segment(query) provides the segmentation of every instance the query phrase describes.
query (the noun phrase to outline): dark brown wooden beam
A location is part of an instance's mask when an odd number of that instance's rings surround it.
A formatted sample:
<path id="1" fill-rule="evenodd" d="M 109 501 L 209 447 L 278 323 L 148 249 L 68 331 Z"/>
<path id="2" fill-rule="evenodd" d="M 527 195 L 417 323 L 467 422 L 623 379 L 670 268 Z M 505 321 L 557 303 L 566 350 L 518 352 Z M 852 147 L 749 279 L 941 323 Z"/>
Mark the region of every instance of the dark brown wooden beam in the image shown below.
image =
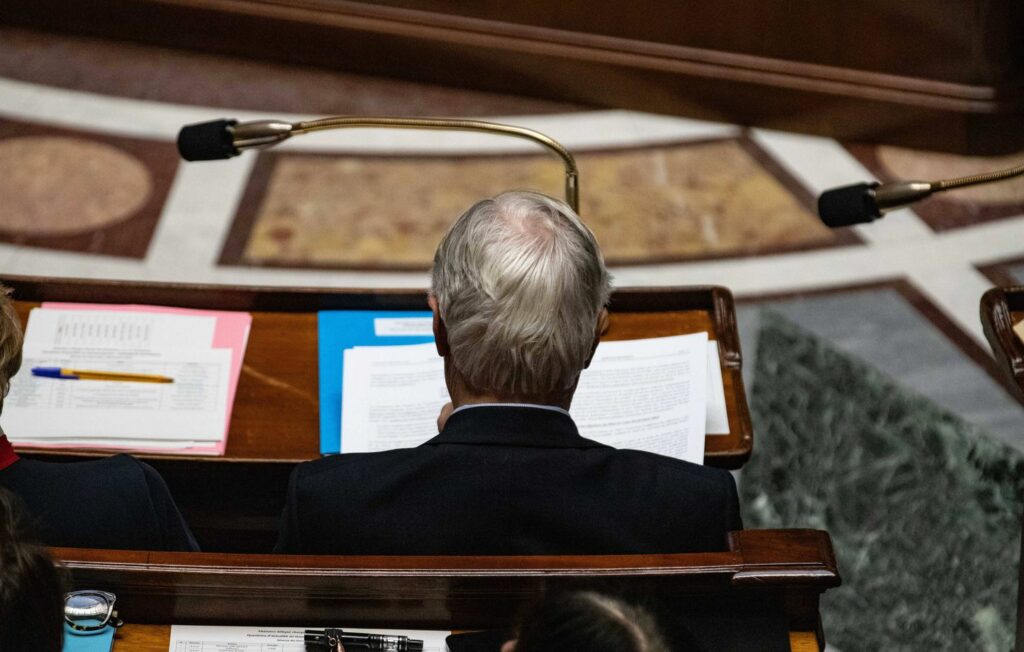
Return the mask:
<path id="1" fill-rule="evenodd" d="M 7 0 L 0 9 L 0 23 L 316 66 L 609 107 L 619 107 L 826 135 L 842 139 L 889 143 L 967 153 L 1008 153 L 1024 147 L 1024 38 L 1024 5 L 1013 0 L 983 0 L 936 3 L 877 2 L 873 3 L 728 0 L 712 3 L 681 3 L 664 0 L 639 8 L 608 0 L 580 8 L 570 3 L 508 2 L 453 3 L 440 0 L 395 0 L 375 3 L 332 0 L 98 0 L 88 3 L 65 3 L 58 0 Z"/>

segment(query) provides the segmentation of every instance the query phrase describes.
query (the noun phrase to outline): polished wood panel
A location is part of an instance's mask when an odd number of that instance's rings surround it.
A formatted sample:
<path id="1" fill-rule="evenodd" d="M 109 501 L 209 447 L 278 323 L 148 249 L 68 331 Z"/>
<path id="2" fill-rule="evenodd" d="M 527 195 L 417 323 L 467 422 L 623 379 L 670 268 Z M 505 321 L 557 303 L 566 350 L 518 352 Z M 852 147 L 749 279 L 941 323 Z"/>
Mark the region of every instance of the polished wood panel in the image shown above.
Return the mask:
<path id="1" fill-rule="evenodd" d="M 141 303 L 196 308 L 252 311 L 253 323 L 235 403 L 225 460 L 236 462 L 275 462 L 293 464 L 319 456 L 319 444 L 316 310 L 329 309 L 427 310 L 425 291 L 385 291 L 262 288 L 242 289 L 214 286 L 36 279 L 7 276 L 4 282 L 13 288 L 16 308 L 23 320 L 41 301 L 74 301 L 96 303 Z M 610 303 L 611 323 L 605 337 L 610 340 L 703 332 L 718 340 L 730 412 L 730 435 L 707 437 L 706 463 L 737 469 L 749 456 L 752 446 L 752 430 L 740 372 L 742 362 L 731 294 L 725 288 L 703 287 L 616 290 Z M 168 456 L 149 452 L 143 456 L 155 459 Z M 211 461 L 205 457 L 195 457 L 195 461 Z"/>
<path id="2" fill-rule="evenodd" d="M 790 646 L 791 652 L 820 652 L 821 648 L 817 638 L 813 632 L 790 632 Z"/>
<path id="3" fill-rule="evenodd" d="M 23 320 L 42 301 L 170 305 L 191 308 L 251 311 L 253 322 L 237 393 L 225 457 L 216 458 L 141 454 L 160 471 L 205 549 L 255 552 L 271 549 L 291 470 L 296 463 L 319 457 L 319 416 L 316 310 L 331 309 L 427 310 L 425 291 L 255 288 L 34 278 L 7 276 L 3 281 L 14 289 L 15 306 Z M 742 378 L 742 361 L 732 296 L 724 287 L 702 287 L 625 289 L 615 291 L 610 304 L 611 320 L 605 338 L 609 340 L 703 332 L 718 340 L 731 434 L 706 436 L 706 464 L 737 469 L 750 457 L 754 436 Z M 97 451 L 49 450 L 18 447 L 21 453 L 49 459 L 66 459 L 103 455 Z"/>
<path id="4" fill-rule="evenodd" d="M 375 2 L 328 0 L 98 0 L 79 6 L 54 0 L 7 0 L 0 17 L 4 23 L 399 77 L 465 87 L 823 134 L 844 139 L 889 143 L 970 153 L 1006 153 L 1024 147 L 1024 136 L 1018 126 L 1024 110 L 1024 6 L 1015 0 L 963 0 L 941 3 L 874 2 L 869 5 L 832 0 L 794 5 L 784 0 L 724 0 L 713 3 L 652 2 L 641 8 L 608 0 L 586 5 L 529 1 L 457 3 L 446 0 L 379 0 Z"/>
<path id="5" fill-rule="evenodd" d="M 113 652 L 168 652 L 170 643 L 171 625 L 145 625 L 127 624 L 115 633 Z"/>
<path id="6" fill-rule="evenodd" d="M 818 608 L 819 594 L 841 583 L 828 534 L 813 530 L 750 530 L 731 533 L 728 551 L 715 553 L 589 556 L 485 557 L 290 556 L 53 549 L 54 555 L 69 569 L 75 586 L 109 590 L 118 594 L 119 613 L 132 625 L 156 624 L 329 625 L 342 621 L 355 626 L 403 627 L 429 629 L 483 629 L 507 627 L 522 608 L 550 590 L 614 585 L 617 590 L 665 601 L 682 600 L 721 601 L 724 607 L 752 600 L 779 607 L 791 631 L 814 632 L 821 642 Z M 146 632 L 158 636 L 163 629 Z"/>
<path id="7" fill-rule="evenodd" d="M 1010 381 L 1010 385 L 1017 390 L 1019 398 L 1024 401 L 1024 344 L 1013 330 L 1014 325 L 1024 320 L 1024 286 L 992 288 L 984 294 L 981 301 L 980 314 L 984 333 L 1002 370 Z"/>
<path id="8" fill-rule="evenodd" d="M 126 625 L 115 635 L 114 652 L 167 652 L 170 644 L 170 625 Z M 821 652 L 815 632 L 792 631 L 790 635 L 790 652 Z"/>
<path id="9" fill-rule="evenodd" d="M 1000 367 L 1009 378 L 1011 386 L 1016 389 L 1020 398 L 1024 401 L 1024 344 L 1013 330 L 1014 325 L 1024 321 L 1024 285 L 989 289 L 981 299 L 980 313 L 983 329 Z M 1015 652 L 1024 652 L 1024 537 L 1022 537 L 1021 563 L 1019 567 L 1016 642 Z"/>

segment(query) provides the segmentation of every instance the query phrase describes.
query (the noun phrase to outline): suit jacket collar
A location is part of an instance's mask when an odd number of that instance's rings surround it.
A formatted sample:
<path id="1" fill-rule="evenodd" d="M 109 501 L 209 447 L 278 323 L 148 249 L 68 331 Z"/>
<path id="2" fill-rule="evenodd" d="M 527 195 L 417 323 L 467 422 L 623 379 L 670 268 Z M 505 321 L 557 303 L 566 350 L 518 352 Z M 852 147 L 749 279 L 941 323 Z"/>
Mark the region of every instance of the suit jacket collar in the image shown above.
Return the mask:
<path id="1" fill-rule="evenodd" d="M 558 448 L 609 448 L 603 444 L 581 437 L 573 420 L 568 416 L 555 411 L 526 407 L 509 407 L 485 406 L 462 411 L 451 415 L 441 433 L 423 445 L 454 444 L 489 445 Z"/>

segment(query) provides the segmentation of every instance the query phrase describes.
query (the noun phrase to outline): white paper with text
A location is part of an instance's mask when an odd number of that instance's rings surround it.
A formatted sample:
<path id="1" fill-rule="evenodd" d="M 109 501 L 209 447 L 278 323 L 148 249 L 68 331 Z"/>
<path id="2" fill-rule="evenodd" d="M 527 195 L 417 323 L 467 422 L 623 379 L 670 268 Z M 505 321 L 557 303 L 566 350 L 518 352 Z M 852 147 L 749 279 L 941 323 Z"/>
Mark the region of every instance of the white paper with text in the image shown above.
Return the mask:
<path id="1" fill-rule="evenodd" d="M 75 352 L 92 353 L 111 351 L 156 351 L 180 348 L 211 348 L 216 324 L 215 317 L 120 311 L 68 310 L 37 308 L 31 311 L 26 329 L 24 350 L 31 353 L 60 351 L 71 354 Z"/>
<path id="2" fill-rule="evenodd" d="M 708 339 L 704 332 L 690 335 L 634 340 L 603 342 L 598 348 L 589 368 L 582 373 L 570 412 L 583 436 L 614 447 L 641 450 L 699 463 L 703 463 L 705 430 Z"/>
<path id="3" fill-rule="evenodd" d="M 41 352 L 26 351 L 22 371 L 12 380 L 10 393 L 4 404 L 4 426 L 15 442 L 44 439 L 149 439 L 210 442 L 223 438 L 232 351 L 225 349 L 176 349 L 163 351 L 147 350 L 124 350 L 95 354 L 78 351 L 70 354 L 56 350 Z M 37 366 L 78 368 L 116 372 L 166 375 L 174 379 L 172 383 L 154 383 L 57 379 L 32 376 L 30 369 Z"/>
<path id="4" fill-rule="evenodd" d="M 442 405 L 449 400 L 443 373 L 443 359 L 439 357 L 434 343 L 386 347 L 356 347 L 344 351 L 341 439 L 341 452 L 370 452 L 416 446 L 437 435 L 436 420 Z"/>
<path id="5" fill-rule="evenodd" d="M 31 311 L 24 341 L 22 371 L 12 379 L 10 393 L 5 401 L 4 424 L 13 442 L 25 444 L 34 443 L 43 445 L 96 443 L 126 448 L 140 443 L 168 449 L 190 444 L 217 442 L 223 438 L 231 362 L 231 351 L 211 348 L 216 324 L 215 317 L 122 311 L 67 310 L 38 308 Z M 53 367 L 170 376 L 173 383 L 154 383 L 58 379 L 32 376 L 32 367 Z"/>
<path id="6" fill-rule="evenodd" d="M 197 626 L 172 625 L 169 652 L 306 652 L 304 637 L 305 628 L 282 627 Z M 447 648 L 445 639 L 452 632 L 431 630 L 399 630 L 360 627 L 352 629 L 361 633 L 396 635 L 402 635 L 423 641 L 423 652 L 445 652 Z M 323 626 L 309 628 L 323 630 Z"/>
<path id="7" fill-rule="evenodd" d="M 706 332 L 690 335 L 601 343 L 589 369 L 584 371 L 571 411 L 582 436 L 620 448 L 633 448 L 703 463 L 707 402 L 708 364 L 718 364 L 717 354 L 709 363 L 710 350 Z M 449 400 L 443 377 L 443 363 L 433 343 L 387 347 L 355 347 L 344 352 L 341 440 L 341 452 L 371 452 L 419 445 L 437 435 L 436 419 L 442 405 Z"/>

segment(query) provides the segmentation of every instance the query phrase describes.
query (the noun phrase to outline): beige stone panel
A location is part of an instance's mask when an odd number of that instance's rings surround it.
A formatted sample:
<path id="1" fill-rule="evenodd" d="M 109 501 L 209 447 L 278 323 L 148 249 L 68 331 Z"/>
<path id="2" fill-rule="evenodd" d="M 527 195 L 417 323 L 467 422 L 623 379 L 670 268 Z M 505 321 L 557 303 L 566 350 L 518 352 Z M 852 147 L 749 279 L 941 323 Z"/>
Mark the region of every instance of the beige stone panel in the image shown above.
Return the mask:
<path id="1" fill-rule="evenodd" d="M 104 143 L 67 137 L 33 136 L 0 140 L 0 198 L 0 228 L 6 231 L 30 235 L 62 235 L 88 231 L 118 223 L 132 216 L 146 203 L 152 190 L 152 181 L 146 167 L 130 154 Z"/>
<path id="2" fill-rule="evenodd" d="M 562 197 L 563 175 L 560 162 L 540 157 L 387 159 L 291 155 L 279 157 L 244 254 L 246 261 L 260 263 L 360 266 L 429 266 L 435 246 L 451 221 L 478 199 L 512 188 L 532 188 Z M 736 141 L 729 140 L 694 145 L 616 152 L 585 153 L 578 156 L 582 182 L 581 215 L 596 233 L 609 262 L 678 259 L 776 249 L 831 242 L 832 234 L 769 172 Z"/>

